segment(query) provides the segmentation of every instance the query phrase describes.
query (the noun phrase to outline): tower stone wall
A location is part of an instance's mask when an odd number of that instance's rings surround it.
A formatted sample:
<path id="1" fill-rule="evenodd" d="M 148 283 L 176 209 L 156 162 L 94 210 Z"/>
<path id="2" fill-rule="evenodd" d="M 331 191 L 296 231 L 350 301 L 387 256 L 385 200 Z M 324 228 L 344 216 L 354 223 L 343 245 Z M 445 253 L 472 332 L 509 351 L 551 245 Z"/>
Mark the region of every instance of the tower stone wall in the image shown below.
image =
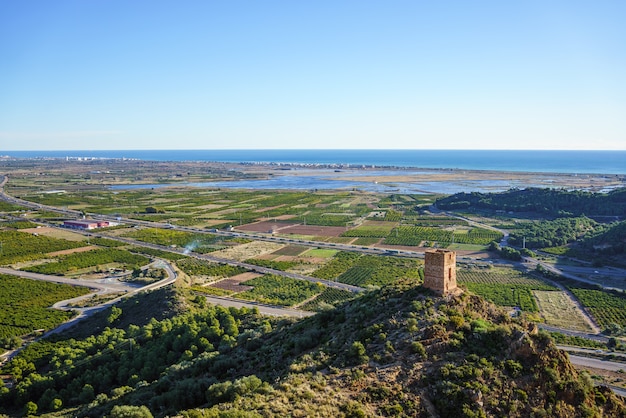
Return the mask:
<path id="1" fill-rule="evenodd" d="M 456 273 L 456 253 L 453 251 L 441 249 L 426 251 L 425 256 L 424 279 L 424 286 L 442 295 L 449 293 L 456 292 L 457 288 Z"/>

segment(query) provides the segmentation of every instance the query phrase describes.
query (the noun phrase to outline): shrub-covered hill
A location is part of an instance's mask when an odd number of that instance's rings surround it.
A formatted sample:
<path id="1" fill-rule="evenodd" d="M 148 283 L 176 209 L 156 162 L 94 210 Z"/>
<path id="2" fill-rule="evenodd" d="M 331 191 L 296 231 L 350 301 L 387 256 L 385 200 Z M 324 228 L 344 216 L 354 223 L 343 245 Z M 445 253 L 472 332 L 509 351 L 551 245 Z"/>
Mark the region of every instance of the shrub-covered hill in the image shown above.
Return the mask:
<path id="1" fill-rule="evenodd" d="M 527 188 L 529 189 L 513 189 L 500 193 L 482 193 L 478 192 L 464 193 L 459 193 L 437 200 L 436 204 L 440 209 L 449 210 L 475 208 L 473 209 L 499 210 L 517 212 L 535 212 L 542 215 L 555 216 L 577 216 L 586 215 L 591 217 L 600 216 L 607 216 L 626 217 L 626 188 L 621 188 L 605 193 L 596 193 L 581 191 L 570 191 L 558 189 Z"/>
<path id="2" fill-rule="evenodd" d="M 407 281 L 368 293 L 341 306 L 299 321 L 266 318 L 253 311 L 207 306 L 197 298 L 186 313 L 123 329 L 107 328 L 90 338 L 57 342 L 58 347 L 47 351 L 48 363 L 22 378 L 13 391 L 3 394 L 0 405 L 10 405 L 8 412 L 25 410 L 52 411 L 53 416 L 128 416 L 132 413 L 157 416 L 218 417 L 328 416 L 339 417 L 390 416 L 519 416 L 581 417 L 586 416 L 626 416 L 626 405 L 607 388 L 595 388 L 589 378 L 574 371 L 565 354 L 555 348 L 547 334 L 537 333 L 535 327 L 511 320 L 507 314 L 479 297 L 467 294 L 449 298 L 435 297 L 419 285 Z M 115 320 L 126 321 L 123 308 Z"/>

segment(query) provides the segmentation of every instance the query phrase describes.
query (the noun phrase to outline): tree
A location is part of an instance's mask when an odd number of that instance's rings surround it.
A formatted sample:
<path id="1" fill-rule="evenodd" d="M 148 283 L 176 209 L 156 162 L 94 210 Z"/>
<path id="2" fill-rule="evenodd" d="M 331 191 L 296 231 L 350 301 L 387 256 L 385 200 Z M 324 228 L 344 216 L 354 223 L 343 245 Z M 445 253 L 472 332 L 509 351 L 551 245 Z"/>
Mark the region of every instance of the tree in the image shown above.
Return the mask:
<path id="1" fill-rule="evenodd" d="M 61 399 L 57 398 L 54 398 L 51 403 L 50 408 L 54 411 L 60 410 L 63 404 Z"/>
<path id="2" fill-rule="evenodd" d="M 79 396 L 79 401 L 84 404 L 87 403 L 91 402 L 95 397 L 95 392 L 93 386 L 89 384 L 85 384 L 83 387 Z"/>
<path id="3" fill-rule="evenodd" d="M 351 346 L 348 353 L 349 357 L 355 361 L 360 364 L 366 363 L 370 359 L 366 354 L 366 350 L 364 345 L 359 341 L 355 341 Z"/>
<path id="4" fill-rule="evenodd" d="M 122 309 L 115 306 L 114 305 L 111 309 L 111 313 L 110 314 L 107 318 L 107 322 L 110 326 L 112 324 L 120 317 L 122 313 Z"/>
<path id="5" fill-rule="evenodd" d="M 32 401 L 30 401 L 25 405 L 24 410 L 24 416 L 29 416 L 34 415 L 36 414 L 38 409 L 37 404 Z"/>
<path id="6" fill-rule="evenodd" d="M 17 336 L 13 335 L 14 336 L 8 336 L 1 339 L 0 340 L 0 346 L 1 346 L 6 349 L 15 349 L 21 346 L 23 343 L 22 339 Z"/>
<path id="7" fill-rule="evenodd" d="M 153 416 L 149 409 L 145 406 L 133 406 L 125 405 L 121 406 L 117 405 L 111 411 L 109 415 L 110 418 L 153 418 Z"/>

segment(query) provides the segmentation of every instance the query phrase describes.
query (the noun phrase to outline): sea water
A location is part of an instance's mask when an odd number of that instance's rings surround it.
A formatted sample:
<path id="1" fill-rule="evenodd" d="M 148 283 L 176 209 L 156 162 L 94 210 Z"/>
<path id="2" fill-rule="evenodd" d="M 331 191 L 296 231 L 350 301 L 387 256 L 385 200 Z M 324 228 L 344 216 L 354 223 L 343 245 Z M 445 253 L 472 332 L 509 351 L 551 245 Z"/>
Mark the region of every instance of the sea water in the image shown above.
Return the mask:
<path id="1" fill-rule="evenodd" d="M 403 167 L 526 172 L 612 174 L 626 174 L 626 151 L 517 150 L 86 150 L 64 151 L 0 151 L 0 153 L 17 158 L 122 158 L 161 161 L 194 161 L 248 163 L 269 163 L 317 165 L 336 165 L 388 167 Z"/>

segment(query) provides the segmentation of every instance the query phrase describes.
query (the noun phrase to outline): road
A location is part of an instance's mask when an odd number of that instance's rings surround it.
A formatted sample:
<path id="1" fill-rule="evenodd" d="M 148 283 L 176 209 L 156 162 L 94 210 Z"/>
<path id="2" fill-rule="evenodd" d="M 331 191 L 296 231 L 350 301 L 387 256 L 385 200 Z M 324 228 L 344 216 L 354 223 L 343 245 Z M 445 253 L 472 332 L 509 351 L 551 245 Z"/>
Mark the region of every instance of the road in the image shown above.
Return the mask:
<path id="1" fill-rule="evenodd" d="M 568 353 L 570 361 L 572 364 L 585 367 L 589 367 L 603 370 L 607 370 L 616 372 L 620 370 L 626 370 L 626 363 L 612 361 L 576 355 Z"/>
<path id="2" fill-rule="evenodd" d="M 609 337 L 599 333 L 590 333 L 578 331 L 555 327 L 544 324 L 537 324 L 539 328 L 547 331 L 554 332 L 558 332 L 567 335 L 580 337 L 597 341 L 605 343 L 609 341 Z"/>
<path id="3" fill-rule="evenodd" d="M 575 356 L 578 352 L 580 355 L 585 354 L 597 357 L 600 356 L 613 356 L 608 360 L 620 360 L 614 362 L 622 364 L 626 371 L 626 353 L 618 352 L 614 352 L 606 350 L 594 349 L 579 347 L 557 345 L 557 348 L 567 352 L 571 355 L 570 353 L 574 353 Z"/>
<path id="4" fill-rule="evenodd" d="M 53 334 L 59 333 L 73 326 L 78 322 L 120 301 L 121 299 L 129 297 L 141 291 L 154 290 L 174 283 L 177 279 L 177 275 L 174 269 L 167 263 L 163 260 L 159 260 L 160 266 L 164 268 L 167 273 L 168 277 L 157 282 L 143 286 L 134 285 L 130 283 L 119 282 L 116 278 L 102 279 L 97 281 L 65 278 L 15 270 L 6 268 L 0 268 L 0 273 L 38 280 L 82 286 L 98 290 L 98 294 L 125 292 L 120 296 L 95 306 L 80 308 L 68 306 L 72 303 L 93 296 L 93 293 L 58 302 L 53 305 L 53 308 L 57 309 L 78 311 L 78 315 L 74 317 L 55 328 L 48 331 L 28 344 L 22 346 L 17 349 L 6 352 L 1 356 L 2 362 L 10 360 L 28 345 L 34 342 Z"/>
<path id="5" fill-rule="evenodd" d="M 0 267 L 0 273 L 36 280 L 46 281 L 77 286 L 82 286 L 95 289 L 102 293 L 121 292 L 129 292 L 135 290 L 138 286 L 118 281 L 110 278 L 97 280 L 89 280 L 69 278 L 58 276 L 48 275 Z"/>
<path id="6" fill-rule="evenodd" d="M 175 225 L 116 217 L 89 213 L 95 219 L 106 220 L 147 227 L 169 229 L 181 231 L 231 237 L 238 237 L 251 239 L 328 248 L 349 251 L 356 251 L 373 254 L 389 254 L 388 250 L 340 244 L 333 244 L 297 239 L 269 236 L 230 231 L 208 231 L 204 229 L 176 226 Z M 153 244 L 122 237 L 107 236 L 107 238 L 138 246 L 179 253 L 209 261 L 241 267 L 264 274 L 272 274 L 317 283 L 321 283 L 327 286 L 353 292 L 361 292 L 365 290 L 359 287 L 299 274 L 282 271 L 209 255 L 190 252 L 161 245 Z M 12 197 L 6 194 L 2 187 L 8 179 L 4 175 L 0 183 L 0 198 L 6 201 L 35 209 L 43 209 L 74 217 L 82 214 L 76 211 L 37 204 Z M 401 251 L 393 254 L 407 256 L 420 253 Z M 93 231 L 85 231 L 75 230 L 74 232 L 81 233 L 85 235 L 92 235 Z"/>
<path id="7" fill-rule="evenodd" d="M 345 244 L 328 243 L 308 240 L 279 237 L 267 234 L 212 230 L 178 226 L 167 224 L 88 213 L 95 219 L 100 219 L 140 226 L 156 228 L 173 229 L 187 232 L 209 234 L 228 237 L 237 237 L 288 244 L 309 246 L 370 254 L 417 258 L 423 258 L 423 253 L 403 250 L 391 250 Z M 168 263 L 168 278 L 160 282 L 140 288 L 135 287 L 122 283 L 83 281 L 52 276 L 43 277 L 34 273 L 21 272 L 0 268 L 0 273 L 15 274 L 24 277 L 54 281 L 61 283 L 79 284 L 98 289 L 102 292 L 123 291 L 129 295 L 141 290 L 155 288 L 174 282 L 176 274 Z M 189 253 L 190 256 L 214 262 L 243 267 L 264 274 L 272 274 L 324 284 L 328 286 L 356 292 L 365 290 L 357 287 L 267 268 L 205 254 Z M 313 315 L 314 313 L 216 297 L 207 297 L 208 302 L 224 306 L 243 307 L 257 307 L 260 312 L 268 315 L 301 317 Z M 69 217 L 79 217 L 84 214 L 78 211 L 43 205 L 12 197 L 6 194 L 3 188 L 8 179 L 6 175 L 0 178 L 0 199 L 37 210 L 42 209 L 59 213 Z M 617 370 L 625 368 L 625 364 L 599 360 L 570 354 L 571 363 L 610 370 Z M 575 275 L 566 273 L 549 264 L 527 257 L 523 260 L 532 268 L 539 264 L 548 270 L 575 280 L 595 284 L 593 281 L 585 280 Z M 184 252 L 182 250 L 119 237 L 107 237 L 135 245 L 173 252 Z M 502 244 L 506 246 L 507 232 L 452 214 L 446 214 L 464 220 L 476 226 L 495 230 L 504 234 Z M 83 309 L 82 317 L 115 303 L 117 299 L 97 307 Z M 587 338 L 605 341 L 606 337 L 589 334 L 583 334 Z M 581 333 L 572 332 L 573 336 Z"/>

